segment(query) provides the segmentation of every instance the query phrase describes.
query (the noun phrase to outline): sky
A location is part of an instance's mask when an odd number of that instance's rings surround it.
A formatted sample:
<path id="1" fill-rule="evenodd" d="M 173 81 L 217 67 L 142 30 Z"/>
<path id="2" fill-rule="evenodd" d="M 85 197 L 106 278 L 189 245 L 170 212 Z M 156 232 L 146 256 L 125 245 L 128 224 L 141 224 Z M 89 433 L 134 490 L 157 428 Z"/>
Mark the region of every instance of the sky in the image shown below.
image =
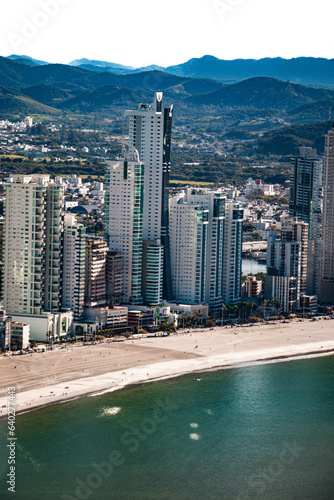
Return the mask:
<path id="1" fill-rule="evenodd" d="M 5 0 L 0 3 L 0 55 L 19 54 L 54 63 L 68 63 L 75 59 L 85 58 L 102 60 L 137 67 L 155 64 L 162 66 L 180 64 L 192 58 L 209 54 L 222 59 L 277 57 L 289 58 L 303 56 L 333 58 L 333 25 L 334 3 L 330 0 L 169 0 L 163 2 L 156 0 Z"/>

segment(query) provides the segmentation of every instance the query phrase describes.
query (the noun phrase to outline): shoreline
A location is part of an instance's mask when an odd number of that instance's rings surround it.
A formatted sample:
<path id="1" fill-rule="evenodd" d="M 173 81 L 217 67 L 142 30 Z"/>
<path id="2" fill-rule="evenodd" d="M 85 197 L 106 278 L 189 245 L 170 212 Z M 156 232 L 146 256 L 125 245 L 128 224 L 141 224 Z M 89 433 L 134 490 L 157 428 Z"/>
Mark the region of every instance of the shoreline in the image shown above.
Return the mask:
<path id="1" fill-rule="evenodd" d="M 14 373 L 18 382 L 16 411 L 17 415 L 86 397 L 92 397 L 137 385 L 152 383 L 193 374 L 258 365 L 334 355 L 334 322 L 321 320 L 314 331 L 314 324 L 305 321 L 301 323 L 255 325 L 230 329 L 217 327 L 213 330 L 191 331 L 187 334 L 180 333 L 167 337 L 145 338 L 133 341 L 129 340 L 117 346 L 100 344 L 96 346 L 79 346 L 66 353 L 70 360 L 83 362 L 83 357 L 94 357 L 95 365 L 89 370 L 81 370 L 89 376 L 77 373 L 61 351 L 34 355 L 36 358 L 17 357 Z M 23 370 L 33 364 L 38 365 L 34 375 L 41 383 L 41 373 L 44 367 L 43 362 L 49 369 L 54 359 L 65 363 L 55 381 L 48 376 L 42 386 L 29 389 L 23 386 L 27 372 Z M 3 394 L 0 398 L 0 420 L 7 419 L 7 409 L 3 405 L 7 403 L 7 397 Z M 102 353 L 112 355 L 106 362 L 112 362 L 113 370 L 109 365 L 102 369 Z M 7 360 L 1 360 L 2 368 L 6 365 Z M 114 364 L 119 358 L 121 362 L 119 366 Z M 11 385 L 9 374 L 7 387 Z M 15 372 L 17 365 L 21 372 Z M 291 340 L 293 345 L 286 345 Z M 140 360 L 136 359 L 140 353 Z"/>
<path id="2" fill-rule="evenodd" d="M 214 366 L 210 368 L 204 368 L 201 370 L 191 371 L 187 371 L 168 376 L 162 376 L 149 379 L 138 380 L 137 382 L 128 383 L 122 386 L 110 388 L 103 390 L 84 393 L 59 400 L 54 400 L 43 404 L 30 407 L 15 412 L 17 416 L 37 410 L 89 397 L 95 397 L 112 392 L 121 391 L 127 388 L 169 380 L 176 378 L 181 378 L 188 375 L 193 375 L 220 371 L 240 368 L 244 368 L 266 364 L 312 359 L 320 357 L 326 357 L 334 354 L 334 348 L 326 351 L 313 351 L 305 353 L 298 353 L 291 355 L 285 355 L 247 361 L 248 362 L 239 362 L 229 365 Z M 7 416 L 0 415 L 0 421 L 7 419 Z"/>

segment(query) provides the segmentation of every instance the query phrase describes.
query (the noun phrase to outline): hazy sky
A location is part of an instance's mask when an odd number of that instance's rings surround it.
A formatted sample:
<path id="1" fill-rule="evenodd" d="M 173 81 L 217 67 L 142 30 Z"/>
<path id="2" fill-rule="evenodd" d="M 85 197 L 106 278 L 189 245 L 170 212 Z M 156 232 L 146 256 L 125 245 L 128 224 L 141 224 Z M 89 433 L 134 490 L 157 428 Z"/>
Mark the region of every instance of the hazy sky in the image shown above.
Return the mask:
<path id="1" fill-rule="evenodd" d="M 153 0 L 2 0 L 0 10 L 0 55 L 21 54 L 52 62 L 66 63 L 82 57 L 109 61 L 137 67 L 153 64 L 164 66 L 182 63 L 191 58 L 210 54 L 223 59 L 274 57 L 279 56 L 287 58 L 305 56 L 333 58 L 333 25 L 334 3 L 330 0 L 168 0 L 164 2 Z"/>

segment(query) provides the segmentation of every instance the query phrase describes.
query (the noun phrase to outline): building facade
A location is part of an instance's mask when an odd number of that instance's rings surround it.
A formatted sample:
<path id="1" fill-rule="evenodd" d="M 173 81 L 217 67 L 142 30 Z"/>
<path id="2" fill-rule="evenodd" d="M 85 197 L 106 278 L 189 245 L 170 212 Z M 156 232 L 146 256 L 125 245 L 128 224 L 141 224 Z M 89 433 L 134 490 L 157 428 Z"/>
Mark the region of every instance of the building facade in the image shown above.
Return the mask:
<path id="1" fill-rule="evenodd" d="M 292 277 L 296 279 L 296 307 L 299 308 L 301 294 L 306 294 L 307 276 L 308 236 L 308 224 L 295 218 L 289 218 L 282 221 L 281 228 L 281 238 L 278 239 L 276 230 L 272 230 L 268 238 L 267 257 L 267 276 Z M 288 287 L 285 283 L 281 286 L 280 284 L 271 288 L 274 290 L 289 290 L 290 283 Z M 266 298 L 276 298 L 280 301 L 280 297 L 269 297 L 266 287 Z M 282 283 L 279 279 L 276 283 Z M 286 304 L 289 300 L 285 299 Z"/>
<path id="2" fill-rule="evenodd" d="M 163 108 L 163 92 L 156 92 L 152 105 L 140 104 L 138 110 L 125 112 L 129 119 L 129 143 L 138 151 L 140 160 L 145 164 L 144 185 L 145 197 L 143 207 L 143 241 L 160 241 L 164 249 L 163 270 L 163 297 L 168 300 L 172 299 L 173 293 L 171 277 L 170 258 L 169 223 L 169 185 L 171 138 L 173 107 Z"/>
<path id="3" fill-rule="evenodd" d="M 108 161 L 106 177 L 105 208 L 105 229 L 110 251 L 121 253 L 124 259 L 123 274 L 123 302 L 133 304 L 141 304 L 143 301 L 141 293 L 142 281 L 142 258 L 144 183 L 144 164 L 140 162 L 138 153 L 134 151 L 123 155 L 122 159 L 114 161 Z"/>
<path id="4" fill-rule="evenodd" d="M 172 280 L 175 297 L 175 301 L 188 304 L 197 304 L 205 302 L 206 294 L 206 272 L 208 217 L 209 211 L 203 208 L 199 205 L 184 203 L 183 198 L 171 198 L 169 202 L 170 204 L 170 228 Z"/>
<path id="5" fill-rule="evenodd" d="M 223 305 L 235 304 L 240 301 L 241 291 L 242 237 L 243 209 L 237 204 L 227 200 L 221 193 L 203 189 L 189 188 L 183 196 L 170 199 L 170 216 L 171 254 L 173 285 L 175 293 L 175 300 L 183 303 L 187 300 L 191 303 L 203 303 L 208 304 L 210 312 L 219 314 Z M 204 293 L 200 293 L 200 299 L 194 302 L 194 291 L 199 282 L 204 288 Z M 203 234 L 197 228 L 202 222 L 203 228 Z M 180 293 L 182 286 L 186 291 Z M 198 274 L 194 274 L 196 270 Z"/>
<path id="6" fill-rule="evenodd" d="M 113 306 L 118 305 L 121 303 L 123 295 L 124 267 L 124 259 L 122 254 L 118 252 L 114 251 L 108 251 L 106 255 L 106 297 L 108 306 Z"/>
<path id="7" fill-rule="evenodd" d="M 287 276 L 271 275 L 267 274 L 265 278 L 265 296 L 266 300 L 275 299 L 279 300 L 281 304 L 282 310 L 284 314 L 288 314 L 296 312 L 297 304 L 297 279 L 291 276 Z"/>
<path id="8" fill-rule="evenodd" d="M 85 285 L 85 242 L 86 234 L 84 226 L 78 223 L 73 214 L 67 214 L 64 216 L 63 253 L 63 275 L 62 298 L 62 309 L 73 309 L 74 317 L 74 321 L 78 321 L 82 320 L 84 311 Z"/>
<path id="9" fill-rule="evenodd" d="M 142 263 L 143 261 L 142 276 L 142 296 L 145 304 L 151 306 L 155 306 L 162 303 L 163 295 L 163 267 L 164 249 L 159 240 L 153 242 L 145 241 L 143 243 L 143 256 Z"/>
<path id="10" fill-rule="evenodd" d="M 308 236 L 312 241 L 320 238 L 322 203 L 322 176 L 323 162 L 322 158 L 317 157 L 317 151 L 311 148 L 300 148 L 300 155 L 292 157 L 291 162 L 293 169 L 290 187 L 289 216 L 294 217 L 308 224 L 309 231 Z"/>
<path id="11" fill-rule="evenodd" d="M 186 199 L 188 204 L 194 204 L 208 210 L 208 224 L 206 268 L 206 281 L 205 303 L 208 304 L 210 311 L 216 313 L 220 312 L 224 301 L 223 285 L 224 247 L 226 197 L 216 192 L 201 189 L 189 188 L 186 193 Z"/>
<path id="12" fill-rule="evenodd" d="M 325 302 L 334 303 L 334 123 L 333 126 L 326 136 L 325 141 L 324 173 L 323 180 L 323 192 L 324 196 L 323 205 L 323 248 L 322 259 L 321 282 L 321 300 Z"/>
<path id="13" fill-rule="evenodd" d="M 320 295 L 321 262 L 322 250 L 322 243 L 320 239 L 321 233 L 322 207 L 322 179 L 323 159 L 318 157 L 315 149 L 304 147 L 300 149 L 300 155 L 292 157 L 291 161 L 293 169 L 292 177 L 290 185 L 290 192 L 289 213 L 290 217 L 295 217 L 308 224 L 308 238 L 309 240 L 307 262 L 307 293 L 311 295 Z"/>
<path id="14" fill-rule="evenodd" d="M 62 285 L 62 218 L 61 213 L 64 195 L 64 187 L 58 180 L 52 181 L 48 175 L 36 175 L 27 176 L 23 175 L 14 175 L 11 182 L 4 186 L 5 194 L 4 212 L 5 218 L 3 237 L 3 250 L 4 254 L 3 271 L 3 286 L 4 308 L 11 313 L 40 314 L 44 311 L 53 312 L 59 311 L 62 301 L 61 295 Z"/>
<path id="15" fill-rule="evenodd" d="M 243 208 L 238 204 L 228 201 L 225 208 L 224 248 L 223 261 L 223 303 L 226 305 L 231 305 L 236 304 L 240 301 L 241 291 L 242 261 L 243 220 L 244 214 Z"/>
<path id="16" fill-rule="evenodd" d="M 87 238 L 85 246 L 85 298 L 84 302 L 86 307 L 94 307 L 101 306 L 106 304 L 106 255 L 108 251 L 107 241 L 102 238 Z"/>

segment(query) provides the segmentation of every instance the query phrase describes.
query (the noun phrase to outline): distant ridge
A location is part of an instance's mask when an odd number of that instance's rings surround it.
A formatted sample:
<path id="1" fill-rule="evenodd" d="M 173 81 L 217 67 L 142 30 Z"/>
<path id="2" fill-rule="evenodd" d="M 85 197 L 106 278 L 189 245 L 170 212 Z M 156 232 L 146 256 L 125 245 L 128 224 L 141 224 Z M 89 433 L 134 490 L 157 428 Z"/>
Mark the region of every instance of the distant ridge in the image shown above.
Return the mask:
<path id="1" fill-rule="evenodd" d="M 206 55 L 200 58 L 193 58 L 182 64 L 163 67 L 155 64 L 139 68 L 106 61 L 94 60 L 84 58 L 73 60 L 67 65 L 60 65 L 97 73 L 112 73 L 118 75 L 123 75 L 155 70 L 178 76 L 191 78 L 212 79 L 225 83 L 234 83 L 254 77 L 267 77 L 310 86 L 324 86 L 334 88 L 334 59 L 307 57 L 300 57 L 289 59 L 280 58 L 244 59 L 224 60 L 210 55 Z M 6 59 L 29 66 L 39 66 L 50 64 L 24 55 L 11 55 Z"/>
<path id="2" fill-rule="evenodd" d="M 13 54 L 7 57 L 10 59 L 29 66 L 37 66 L 50 64 L 50 63 L 43 61 L 37 60 L 25 55 L 19 55 Z"/>
<path id="3" fill-rule="evenodd" d="M 329 85 L 334 86 L 334 59 L 317 58 L 309 57 L 301 57 L 289 59 L 278 58 L 246 59 L 224 60 L 208 55 L 206 55 L 201 58 L 194 58 L 182 64 L 166 67 L 167 72 L 181 76 L 186 76 L 196 78 L 212 78 L 222 81 L 238 81 L 259 76 L 264 76 L 306 85 Z"/>
<path id="4" fill-rule="evenodd" d="M 120 64 L 104 61 L 96 60 L 92 60 L 84 58 L 74 60 L 69 63 L 70 66 L 81 67 L 79 68 L 87 69 L 93 71 L 105 71 L 109 72 L 110 71 L 116 73 L 122 73 L 120 74 L 131 72 L 136 69 L 131 66 L 127 66 Z"/>

